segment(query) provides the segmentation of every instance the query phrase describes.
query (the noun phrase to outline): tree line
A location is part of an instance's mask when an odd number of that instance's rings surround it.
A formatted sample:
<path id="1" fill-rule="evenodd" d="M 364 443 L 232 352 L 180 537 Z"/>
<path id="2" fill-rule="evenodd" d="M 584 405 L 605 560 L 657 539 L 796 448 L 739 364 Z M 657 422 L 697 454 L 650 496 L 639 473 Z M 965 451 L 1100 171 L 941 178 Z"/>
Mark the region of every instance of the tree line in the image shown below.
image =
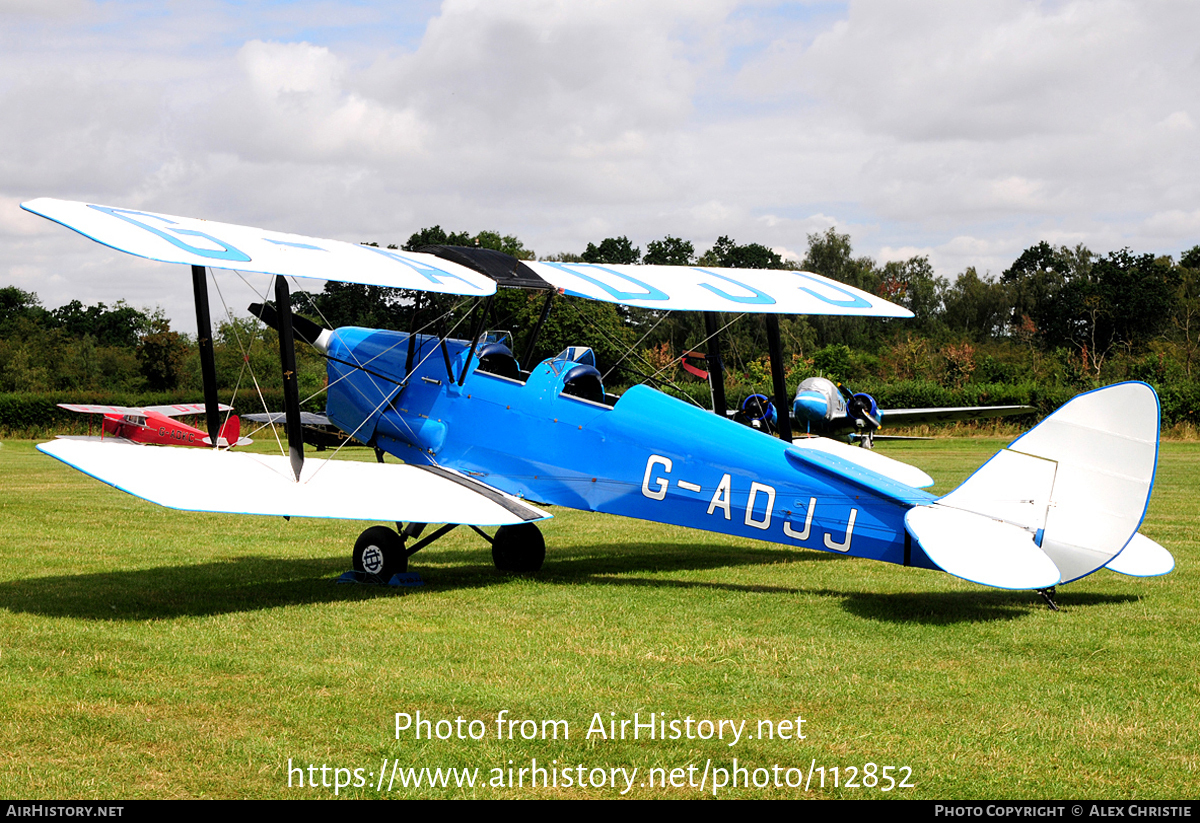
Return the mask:
<path id="1" fill-rule="evenodd" d="M 979 402 L 1038 402 L 1124 379 L 1144 379 L 1159 388 L 1168 422 L 1194 421 L 1200 393 L 1193 376 L 1200 330 L 1200 245 L 1174 259 L 1125 249 L 1103 253 L 1040 242 L 1023 251 L 1007 269 L 995 276 L 968 268 L 952 280 L 936 275 L 926 255 L 882 263 L 854 253 L 849 236 L 832 229 L 810 235 L 801 261 L 785 261 L 771 248 L 722 236 L 700 254 L 689 241 L 669 235 L 638 248 L 625 236 L 603 238 L 577 253 L 559 253 L 541 259 L 563 262 L 795 269 L 811 271 L 889 299 L 913 311 L 913 319 L 891 320 L 839 317 L 781 317 L 780 324 L 789 391 L 806 376 L 822 374 L 880 395 L 909 392 L 886 405 L 920 405 L 920 399 L 965 395 Z M 122 391 L 197 393 L 201 383 L 194 341 L 171 329 L 168 318 L 124 304 L 85 306 L 76 301 L 55 309 L 43 308 L 36 295 L 11 286 L 0 290 L 0 392 Z M 659 312 L 558 296 L 532 352 L 534 362 L 572 345 L 592 345 L 613 389 L 650 379 L 669 391 L 707 401 L 707 386 L 679 367 L 684 352 L 711 350 L 702 316 L 693 312 Z M 467 336 L 471 303 L 467 298 L 330 282 L 319 292 L 293 292 L 293 308 L 324 326 L 354 325 Z M 247 363 L 269 389 L 278 383 L 275 334 L 252 318 L 220 321 L 214 342 L 223 392 L 248 384 Z M 761 316 L 721 315 L 723 354 L 730 398 L 767 388 L 766 335 Z M 486 325 L 512 334 L 514 352 L 523 355 L 543 310 L 545 295 L 516 289 L 499 289 Z M 404 244 L 387 246 L 413 251 L 432 245 L 465 245 L 494 249 L 528 261 L 536 256 L 517 237 L 493 232 L 447 232 L 436 226 L 413 233 Z M 316 357 L 300 346 L 306 391 L 319 407 L 323 370 Z"/>

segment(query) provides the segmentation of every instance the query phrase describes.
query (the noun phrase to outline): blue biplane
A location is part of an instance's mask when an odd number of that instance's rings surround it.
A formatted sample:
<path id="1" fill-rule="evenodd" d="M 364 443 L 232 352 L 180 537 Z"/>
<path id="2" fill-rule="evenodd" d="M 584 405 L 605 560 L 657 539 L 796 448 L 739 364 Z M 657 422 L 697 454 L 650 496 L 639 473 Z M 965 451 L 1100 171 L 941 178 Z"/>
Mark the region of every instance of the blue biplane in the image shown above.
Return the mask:
<path id="1" fill-rule="evenodd" d="M 1121 383 L 1077 397 L 988 461 L 958 489 L 939 498 L 921 489 L 933 483 L 922 471 L 874 453 L 819 438 L 772 437 L 640 385 L 618 397 L 607 392 L 591 349 L 576 346 L 535 365 L 519 362 L 505 336 L 486 331 L 487 303 L 498 286 L 528 288 L 563 294 L 653 309 L 765 313 L 776 352 L 778 313 L 905 317 L 907 310 L 843 284 L 806 272 L 529 262 L 484 249 L 437 247 L 411 253 L 106 206 L 39 198 L 22 207 L 126 253 L 192 267 L 207 406 L 217 407 L 205 266 L 275 274 L 275 307 L 256 305 L 251 310 L 280 331 L 288 457 L 213 450 L 133 449 L 64 439 L 39 449 L 121 490 L 165 506 L 203 511 L 395 521 L 401 530 L 376 525 L 361 533 L 353 551 L 356 570 L 385 579 L 407 568 L 408 557 L 456 525 L 470 525 L 491 541 L 495 563 L 502 570 L 533 571 L 541 567 L 546 549 L 536 522 L 550 516 L 540 506 L 567 506 L 930 569 L 994 587 L 1039 590 L 1051 601 L 1052 588 L 1104 568 L 1136 576 L 1164 574 L 1175 566 L 1168 551 L 1138 533 L 1149 500 L 1157 458 L 1160 410 L 1154 390 L 1142 383 Z M 287 277 L 335 280 L 477 297 L 471 332 L 464 338 L 361 328 L 326 329 L 291 313 Z M 328 360 L 328 419 L 347 434 L 378 449 L 379 464 L 304 458 L 294 365 L 294 337 L 317 348 Z M 781 372 L 776 368 L 776 405 L 783 409 Z M 428 523 L 447 524 L 424 539 L 418 539 Z M 404 462 L 382 464 L 384 451 Z M 478 527 L 499 527 L 490 538 Z"/>

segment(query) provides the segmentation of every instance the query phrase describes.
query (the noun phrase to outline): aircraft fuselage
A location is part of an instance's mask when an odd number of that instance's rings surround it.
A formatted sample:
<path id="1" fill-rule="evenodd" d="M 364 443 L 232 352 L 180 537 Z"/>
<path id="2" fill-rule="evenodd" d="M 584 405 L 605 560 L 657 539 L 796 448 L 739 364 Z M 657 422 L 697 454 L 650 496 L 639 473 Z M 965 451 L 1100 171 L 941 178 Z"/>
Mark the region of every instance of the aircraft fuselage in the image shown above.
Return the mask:
<path id="1" fill-rule="evenodd" d="M 578 364 L 564 359 L 547 360 L 513 378 L 479 368 L 479 358 L 474 356 L 461 386 L 457 379 L 470 347 L 463 341 L 447 340 L 444 355 L 436 337 L 418 336 L 413 374 L 404 388 L 407 334 L 344 327 L 333 334 L 330 349 L 328 415 L 340 428 L 408 462 L 433 464 L 461 471 L 504 491 L 542 503 L 620 515 L 744 537 L 929 568 L 935 568 L 906 534 L 902 518 L 911 506 L 935 499 L 929 494 L 858 468 L 853 479 L 826 457 L 808 454 L 778 439 L 730 421 L 643 386 L 635 386 L 619 398 L 589 399 L 572 395 L 565 381 Z"/>

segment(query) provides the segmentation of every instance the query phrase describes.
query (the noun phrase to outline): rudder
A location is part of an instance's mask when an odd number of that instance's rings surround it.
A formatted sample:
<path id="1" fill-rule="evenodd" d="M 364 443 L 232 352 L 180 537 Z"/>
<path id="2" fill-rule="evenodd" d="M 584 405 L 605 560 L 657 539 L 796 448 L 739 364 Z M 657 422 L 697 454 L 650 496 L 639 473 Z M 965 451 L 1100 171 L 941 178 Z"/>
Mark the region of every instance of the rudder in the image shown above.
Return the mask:
<path id="1" fill-rule="evenodd" d="M 917 506 L 906 515 L 906 527 L 934 563 L 950 573 L 976 582 L 1007 588 L 1038 588 L 1076 580 L 1108 564 L 1132 541 L 1145 514 L 1155 473 L 1159 431 L 1159 402 L 1154 390 L 1146 384 L 1128 381 L 1077 396 L 987 462 L 960 487 L 929 506 Z M 1015 528 L 997 530 L 1006 537 L 986 540 L 986 548 L 976 552 L 969 544 L 972 527 L 964 524 L 962 512 L 976 516 L 972 522 L 990 534 L 996 521 Z M 1037 554 L 1050 559 L 1060 580 L 1047 582 L 1052 572 Z"/>
<path id="2" fill-rule="evenodd" d="M 231 447 L 239 444 L 240 436 L 240 421 L 238 415 L 230 415 L 226 422 L 222 427 L 219 436 L 219 444 L 226 447 Z"/>

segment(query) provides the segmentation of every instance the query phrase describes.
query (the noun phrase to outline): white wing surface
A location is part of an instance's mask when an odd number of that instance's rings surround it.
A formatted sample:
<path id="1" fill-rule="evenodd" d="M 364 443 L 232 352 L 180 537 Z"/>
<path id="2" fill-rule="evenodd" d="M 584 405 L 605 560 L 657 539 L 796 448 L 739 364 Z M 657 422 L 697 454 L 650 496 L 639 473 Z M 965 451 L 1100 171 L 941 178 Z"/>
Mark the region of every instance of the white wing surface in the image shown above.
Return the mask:
<path id="1" fill-rule="evenodd" d="M 164 262 L 445 293 L 486 296 L 495 292 L 496 282 L 461 265 L 426 254 L 411 253 L 197 219 L 41 197 L 22 204 L 22 208 L 66 226 L 98 242 L 128 254 Z"/>
<path id="2" fill-rule="evenodd" d="M 485 296 L 496 292 L 496 280 L 476 269 L 433 254 L 399 251 L 157 213 L 41 197 L 22 204 L 22 208 L 59 223 L 105 245 L 133 255 L 165 262 L 473 296 Z M 864 291 L 809 272 L 688 266 L 626 265 L 517 261 L 506 258 L 521 269 L 523 286 L 556 288 L 569 295 L 651 309 L 911 318 L 912 312 Z"/>
<path id="3" fill-rule="evenodd" d="M 202 403 L 196 403 L 192 404 L 176 404 L 145 407 L 145 411 L 158 413 L 168 417 L 184 416 L 191 415 L 201 415 L 206 413 L 206 406 Z M 224 404 L 218 404 L 218 410 L 223 412 L 228 411 L 232 411 L 232 407 Z"/>
<path id="4" fill-rule="evenodd" d="M 103 414 L 144 414 L 148 412 L 154 412 L 170 417 L 205 414 L 206 410 L 205 404 L 176 404 L 159 406 L 139 407 L 135 408 L 105 405 L 83 404 L 69 404 L 61 403 L 57 406 L 73 412 Z M 224 404 L 218 404 L 218 409 L 223 412 L 232 410 L 231 406 Z"/>
<path id="5" fill-rule="evenodd" d="M 140 408 L 134 408 L 105 405 L 83 404 L 71 404 L 59 403 L 58 407 L 71 411 L 79 413 L 110 414 L 141 414 L 145 411 Z"/>
<path id="6" fill-rule="evenodd" d="M 544 519 L 550 515 L 523 501 L 454 472 L 405 464 L 385 464 L 306 459 L 299 484 L 295 481 L 288 457 L 200 449 L 132 448 L 104 443 L 62 439 L 39 445 L 38 449 L 97 479 L 133 495 L 166 507 L 184 510 L 265 515 L 481 525 L 506 525 Z"/>
<path id="7" fill-rule="evenodd" d="M 697 266 L 612 265 L 525 261 L 525 265 L 543 279 L 569 295 L 656 310 L 676 310 L 858 316 L 907 318 L 913 316 L 910 311 L 859 289 L 809 272 L 779 270 L 710 268 Z"/>

